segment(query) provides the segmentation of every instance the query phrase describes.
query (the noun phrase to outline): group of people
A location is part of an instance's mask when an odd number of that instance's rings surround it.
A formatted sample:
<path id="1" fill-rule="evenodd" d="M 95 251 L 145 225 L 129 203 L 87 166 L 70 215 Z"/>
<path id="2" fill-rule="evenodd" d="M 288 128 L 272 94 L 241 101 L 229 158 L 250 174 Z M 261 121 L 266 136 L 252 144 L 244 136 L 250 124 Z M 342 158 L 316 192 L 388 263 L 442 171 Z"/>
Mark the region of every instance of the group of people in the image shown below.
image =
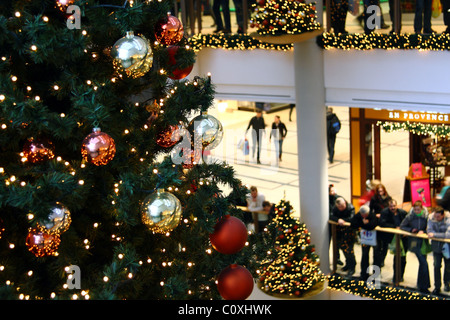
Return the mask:
<path id="1" fill-rule="evenodd" d="M 420 200 L 414 202 L 409 213 L 399 207 L 396 200 L 391 198 L 383 184 L 377 183 L 370 193 L 370 197 L 360 206 L 359 211 L 355 214 L 355 207 L 337 194 L 333 185 L 329 185 L 330 220 L 337 222 L 336 239 L 338 247 L 338 265 L 344 264 L 340 259 L 339 249 L 343 252 L 345 259 L 345 266 L 341 269 L 347 272 L 347 276 L 351 277 L 355 273 L 356 261 L 353 245 L 357 242 L 358 230 L 373 231 L 377 226 L 387 228 L 396 228 L 417 235 L 426 234 L 427 237 L 402 236 L 401 241 L 402 252 L 399 278 L 403 279 L 406 263 L 406 252 L 409 251 L 415 254 L 419 263 L 419 267 L 417 279 L 417 288 L 424 293 L 428 293 L 431 286 L 427 258 L 429 251 L 429 239 L 431 239 L 431 250 L 433 254 L 434 278 L 434 287 L 433 294 L 441 293 L 442 281 L 442 261 L 444 262 L 443 275 L 444 291 L 450 291 L 450 258 L 446 247 L 447 243 L 433 239 L 450 239 L 450 218 L 446 213 L 450 205 L 450 189 L 447 195 L 448 203 L 443 200 L 438 202 L 438 206 L 429 211 Z M 373 252 L 373 265 L 382 268 L 389 249 L 393 243 L 395 234 L 376 230 L 376 243 L 371 245 L 365 244 L 361 240 L 361 270 L 360 279 L 364 281 L 368 280 L 369 256 L 371 247 Z M 394 257 L 394 266 L 393 283 L 398 276 L 396 261 Z"/>
<path id="2" fill-rule="evenodd" d="M 252 128 L 252 137 L 253 143 L 252 150 L 253 158 L 255 155 L 255 150 L 256 148 L 257 163 L 260 164 L 260 156 L 262 136 L 265 132 L 266 125 L 262 113 L 262 109 L 256 109 L 256 115 L 250 119 L 249 123 L 246 130 L 246 134 Z M 333 163 L 334 159 L 336 138 L 337 134 L 340 130 L 341 126 L 341 122 L 331 107 L 327 107 L 326 119 L 327 149 L 329 157 L 329 162 Z M 276 115 L 272 124 L 269 139 L 270 141 L 274 137 L 275 147 L 279 161 L 282 162 L 282 152 L 283 142 L 287 134 L 287 129 L 285 124 L 281 120 L 280 116 Z M 295 104 L 290 104 L 289 121 L 293 121 L 291 119 L 292 112 L 295 107 Z"/>
<path id="3" fill-rule="evenodd" d="M 256 153 L 257 155 L 257 164 L 261 164 L 260 158 L 262 143 L 262 139 L 265 132 L 265 127 L 267 126 L 263 117 L 261 109 L 256 109 L 256 115 L 250 119 L 249 123 L 246 130 L 246 135 L 252 127 L 252 139 L 253 143 L 252 147 L 252 151 L 253 159 L 255 156 L 255 149 L 257 149 Z M 282 162 L 282 150 L 283 142 L 287 134 L 287 129 L 285 124 L 281 120 L 280 116 L 276 115 L 272 124 L 269 138 L 270 142 L 273 137 L 274 139 L 275 147 L 278 159 L 278 161 Z"/>
<path id="4" fill-rule="evenodd" d="M 432 28 L 431 22 L 432 12 L 432 0 L 415 0 L 414 32 L 417 34 L 429 34 L 436 33 Z M 331 26 L 336 34 L 339 33 L 348 33 L 345 29 L 345 22 L 347 17 L 347 13 L 349 9 L 349 4 L 354 4 L 356 0 L 331 0 L 330 6 Z M 388 26 L 384 23 L 379 0 L 363 0 L 363 11 L 358 20 L 363 23 L 364 32 L 367 34 L 374 31 L 374 25 L 368 23 L 369 19 L 374 13 L 368 8 L 374 5 L 380 8 L 379 13 L 381 14 L 380 21 L 383 28 Z M 443 21 L 446 26 L 446 30 L 442 33 L 450 33 L 450 0 L 440 0 L 442 7 Z M 389 0 L 389 15 L 392 22 L 394 21 L 394 0 Z M 400 21 L 398 22 L 401 29 L 401 13 L 400 16 Z M 391 32 L 395 32 L 393 28 Z"/>

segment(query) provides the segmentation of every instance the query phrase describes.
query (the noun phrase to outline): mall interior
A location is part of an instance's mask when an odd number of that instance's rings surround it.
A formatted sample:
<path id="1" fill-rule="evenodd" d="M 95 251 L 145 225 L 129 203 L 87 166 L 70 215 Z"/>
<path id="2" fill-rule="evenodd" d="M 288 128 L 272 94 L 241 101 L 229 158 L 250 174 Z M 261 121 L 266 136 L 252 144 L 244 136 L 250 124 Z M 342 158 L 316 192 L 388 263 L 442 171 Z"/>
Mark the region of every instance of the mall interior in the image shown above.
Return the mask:
<path id="1" fill-rule="evenodd" d="M 450 174 L 445 151 L 439 162 L 430 162 L 430 155 L 447 149 L 448 140 L 429 132 L 421 133 L 410 128 L 409 124 L 418 123 L 428 128 L 448 125 L 449 75 L 443 71 L 450 67 L 446 51 L 418 50 L 344 50 L 319 48 L 314 38 L 294 43 L 292 50 L 227 50 L 209 47 L 199 51 L 193 74 L 211 74 L 216 90 L 215 108 L 210 112 L 222 122 L 224 129 L 224 147 L 213 151 L 212 157 L 225 158 L 236 170 L 237 175 L 247 186 L 254 186 L 273 204 L 285 199 L 292 203 L 296 217 L 307 224 L 321 260 L 321 267 L 326 275 L 333 271 L 333 247 L 328 241 L 328 185 L 333 184 L 339 194 L 359 209 L 359 200 L 367 190 L 367 180 L 379 179 L 393 199 L 397 200 L 399 207 L 409 211 L 411 207 L 410 165 L 421 162 L 426 170 L 430 190 L 429 207 L 436 206 L 435 198 L 443 186 L 444 177 Z M 287 135 L 283 143 L 282 162 L 276 161 L 274 143 L 265 137 L 262 142 L 261 165 L 250 154 L 245 156 L 238 146 L 243 138 L 248 138 L 251 151 L 252 141 L 244 132 L 259 103 L 263 103 L 263 116 L 269 131 L 276 115 L 287 126 Z M 326 147 L 326 108 L 331 108 L 341 121 L 342 127 L 336 138 L 334 159 L 330 164 Z M 408 251 L 405 275 L 398 287 L 417 290 L 418 261 L 415 255 Z M 381 282 L 393 286 L 393 254 L 388 253 L 381 274 Z M 316 299 L 367 299 L 363 297 L 341 292 L 326 290 Z M 403 11 L 402 16 L 402 33 L 414 33 L 414 11 Z M 347 14 L 346 29 L 349 33 L 363 33 L 363 28 L 356 15 Z M 393 24 L 389 16 L 389 3 L 382 1 L 380 5 L 386 26 L 374 32 L 388 34 Z M 202 15 L 202 33 L 213 33 L 216 28 L 212 15 Z M 432 18 L 432 29 L 440 34 L 446 28 L 442 15 Z M 256 287 L 249 299 L 278 299 L 264 293 Z M 354 278 L 358 279 L 360 272 L 361 245 L 357 244 L 355 250 L 357 265 Z M 431 282 L 430 293 L 434 288 L 433 257 L 431 253 L 427 257 Z M 232 33 L 238 29 L 233 4 L 230 0 Z M 327 22 L 327 13 L 317 4 L 319 20 Z M 389 130 L 389 124 L 399 124 L 399 130 Z M 439 297 L 448 297 L 449 293 L 442 288 Z M 339 264 L 336 272 L 345 275 Z M 255 31 L 249 24 L 248 34 Z M 197 32 L 188 26 L 186 31 Z M 324 22 L 324 29 L 329 29 Z"/>

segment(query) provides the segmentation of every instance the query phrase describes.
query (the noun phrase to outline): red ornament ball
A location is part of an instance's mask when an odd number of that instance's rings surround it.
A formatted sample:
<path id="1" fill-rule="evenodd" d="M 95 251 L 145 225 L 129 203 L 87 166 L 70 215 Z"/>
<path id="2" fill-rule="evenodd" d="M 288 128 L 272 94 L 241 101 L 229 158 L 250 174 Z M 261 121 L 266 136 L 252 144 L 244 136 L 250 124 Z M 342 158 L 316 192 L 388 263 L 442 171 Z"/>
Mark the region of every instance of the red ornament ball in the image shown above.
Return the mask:
<path id="1" fill-rule="evenodd" d="M 54 235 L 41 231 L 36 228 L 31 228 L 28 235 L 26 239 L 26 245 L 29 251 L 33 253 L 37 257 L 42 257 L 52 255 L 57 249 L 61 241 L 59 235 Z"/>
<path id="2" fill-rule="evenodd" d="M 254 282 L 253 278 L 250 272 L 245 268 L 237 264 L 233 264 L 222 270 L 217 279 L 217 287 L 219 292 L 223 299 L 228 300 L 244 300 L 249 297 L 253 290 Z"/>
<path id="3" fill-rule="evenodd" d="M 55 149 L 53 143 L 47 139 L 41 139 L 29 138 L 24 145 L 23 150 L 23 157 L 27 159 L 31 163 L 37 163 L 53 159 L 55 157 L 54 150 Z"/>
<path id="4" fill-rule="evenodd" d="M 114 139 L 111 138 L 107 133 L 101 132 L 100 128 L 95 128 L 93 133 L 89 134 L 83 141 L 81 151 L 83 159 L 93 164 L 98 166 L 105 165 L 111 161 L 114 157 L 116 150 Z"/>
<path id="5" fill-rule="evenodd" d="M 180 20 L 174 16 L 169 13 L 167 16 L 161 19 L 156 23 L 155 30 L 155 37 L 158 42 L 165 45 L 172 45 L 176 44 L 183 38 L 184 34 L 184 29 L 182 24 Z"/>
<path id="6" fill-rule="evenodd" d="M 171 71 L 173 73 L 168 75 L 169 78 L 174 80 L 178 80 L 182 79 L 186 77 L 190 74 L 192 70 L 194 65 L 193 64 L 189 66 L 184 68 L 178 68 L 178 67 Z M 179 46 L 171 46 L 166 49 L 169 58 L 168 62 L 170 67 L 172 67 L 177 66 L 178 62 L 175 57 L 179 48 Z"/>
<path id="7" fill-rule="evenodd" d="M 174 146 L 176 143 L 180 141 L 181 137 L 181 131 L 178 125 L 170 125 L 169 127 L 165 129 L 157 135 L 156 139 L 156 143 L 160 146 L 166 148 Z"/>
<path id="8" fill-rule="evenodd" d="M 214 249 L 223 254 L 232 254 L 236 253 L 241 250 L 244 246 L 247 240 L 247 230 L 244 223 L 239 219 L 235 217 L 229 215 L 225 215 L 215 226 L 214 231 L 210 236 L 210 240 L 212 245 Z"/>

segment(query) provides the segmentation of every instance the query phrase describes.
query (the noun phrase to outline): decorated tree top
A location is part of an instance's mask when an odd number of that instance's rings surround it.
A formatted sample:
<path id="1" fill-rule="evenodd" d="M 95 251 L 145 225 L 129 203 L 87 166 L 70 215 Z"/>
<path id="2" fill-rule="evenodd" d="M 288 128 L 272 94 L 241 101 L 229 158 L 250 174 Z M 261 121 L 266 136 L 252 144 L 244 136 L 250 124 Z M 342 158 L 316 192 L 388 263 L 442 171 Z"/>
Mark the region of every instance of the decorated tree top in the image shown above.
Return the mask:
<path id="1" fill-rule="evenodd" d="M 257 33 L 260 35 L 282 35 L 291 34 L 293 35 L 320 29 L 320 24 L 316 21 L 317 15 L 315 3 L 306 4 L 295 0 L 260 0 L 253 4 L 254 11 L 251 23 L 252 27 L 257 27 Z"/>
<path id="2" fill-rule="evenodd" d="M 260 281 L 261 289 L 270 294 L 284 294 L 294 296 L 300 296 L 309 290 L 314 286 L 323 282 L 325 278 L 319 267 L 320 260 L 312 244 L 310 234 L 305 224 L 300 222 L 292 216 L 292 207 L 289 202 L 282 200 L 275 208 L 275 216 L 270 225 L 278 230 L 278 234 L 276 238 L 274 247 L 275 251 L 273 255 L 275 258 L 264 261 L 260 270 Z"/>

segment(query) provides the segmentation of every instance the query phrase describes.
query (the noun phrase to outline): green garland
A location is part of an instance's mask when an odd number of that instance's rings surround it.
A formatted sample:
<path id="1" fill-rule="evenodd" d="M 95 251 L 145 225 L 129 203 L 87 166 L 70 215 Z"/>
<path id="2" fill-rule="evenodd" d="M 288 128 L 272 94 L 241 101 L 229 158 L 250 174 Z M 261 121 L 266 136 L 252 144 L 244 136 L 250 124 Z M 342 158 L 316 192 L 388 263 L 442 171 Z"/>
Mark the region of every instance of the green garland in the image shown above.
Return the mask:
<path id="1" fill-rule="evenodd" d="M 322 35 L 317 37 L 317 43 L 321 48 L 326 49 L 359 50 L 384 49 L 386 50 L 397 49 L 401 49 L 406 50 L 410 49 L 425 50 L 450 50 L 450 35 L 446 34 L 436 34 L 424 35 L 404 33 L 398 34 L 391 34 L 373 33 L 367 34 L 363 33 L 345 34 L 323 33 Z"/>
<path id="2" fill-rule="evenodd" d="M 415 34 L 390 34 L 372 33 L 367 35 L 363 33 L 347 34 L 324 33 L 316 38 L 318 46 L 324 49 L 361 50 L 382 49 L 387 50 L 398 49 L 409 50 L 413 49 L 418 50 L 450 50 L 450 35 L 446 34 L 419 35 Z M 191 37 L 188 41 L 191 48 L 197 52 L 204 48 L 217 48 L 229 50 L 252 50 L 259 49 L 270 50 L 289 51 L 293 49 L 293 44 L 273 44 L 264 42 L 256 39 L 247 34 L 198 34 Z"/>
<path id="3" fill-rule="evenodd" d="M 271 50 L 288 51 L 293 49 L 293 44 L 273 44 L 260 41 L 246 34 L 197 34 L 188 39 L 189 45 L 194 51 L 199 51 L 204 48 L 217 48 L 229 50 L 251 50 L 258 49 Z"/>
<path id="4" fill-rule="evenodd" d="M 441 137 L 450 137 L 450 126 L 445 125 L 441 125 L 418 123 L 410 123 L 409 121 L 403 122 L 386 122 L 378 121 L 377 124 L 379 126 L 386 132 L 403 131 L 408 131 L 414 134 L 423 135 L 428 135 L 432 134 Z"/>
<path id="5" fill-rule="evenodd" d="M 435 296 L 420 293 L 403 289 L 381 285 L 381 289 L 378 289 L 367 287 L 364 281 L 344 279 L 338 275 L 332 275 L 328 277 L 328 288 L 334 290 L 341 291 L 352 294 L 377 300 L 447 300 L 444 298 L 439 298 Z"/>

